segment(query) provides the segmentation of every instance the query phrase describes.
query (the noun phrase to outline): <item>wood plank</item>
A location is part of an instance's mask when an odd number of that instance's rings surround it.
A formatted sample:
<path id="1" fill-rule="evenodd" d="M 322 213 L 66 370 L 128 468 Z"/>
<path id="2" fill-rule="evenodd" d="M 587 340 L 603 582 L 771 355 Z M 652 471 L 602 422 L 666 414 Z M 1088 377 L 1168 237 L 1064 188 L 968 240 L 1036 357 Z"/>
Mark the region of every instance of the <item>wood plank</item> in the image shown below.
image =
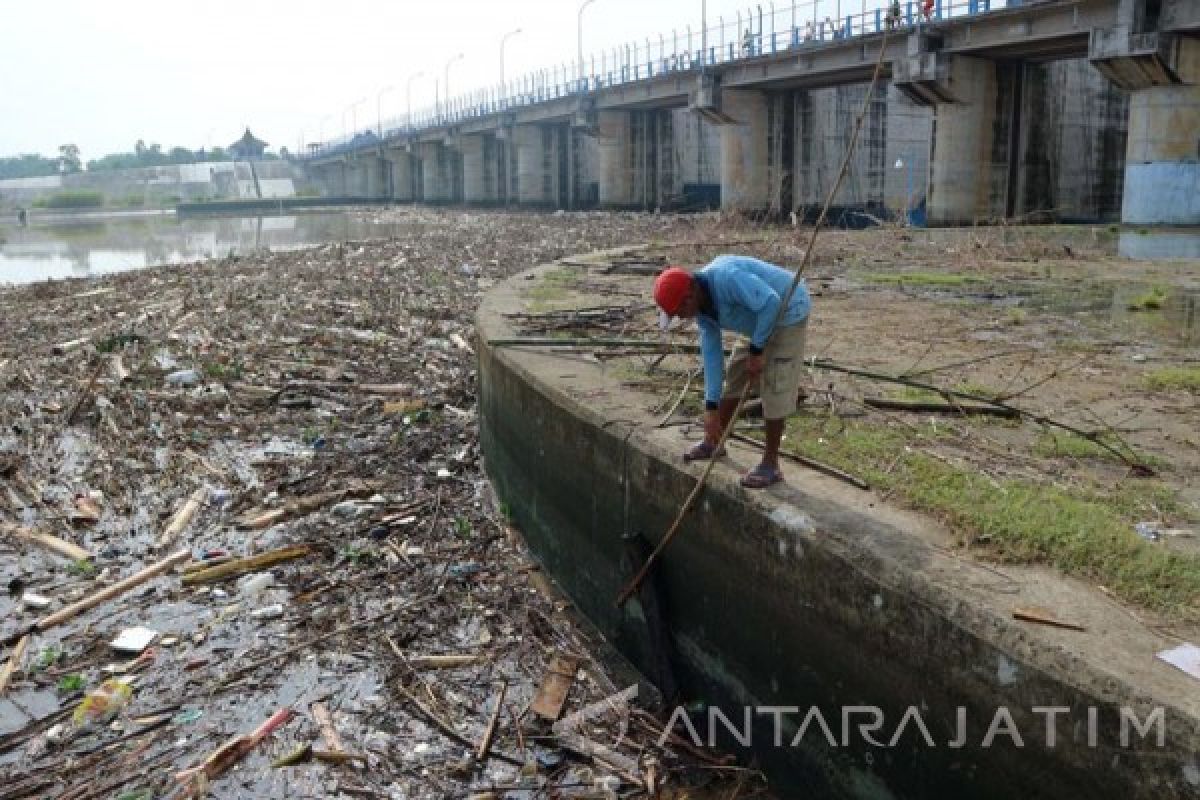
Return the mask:
<path id="1" fill-rule="evenodd" d="M 579 664 L 579 658 L 561 654 L 553 657 L 531 704 L 530 710 L 539 716 L 554 722 L 561 715 L 567 696 L 574 681 Z"/>

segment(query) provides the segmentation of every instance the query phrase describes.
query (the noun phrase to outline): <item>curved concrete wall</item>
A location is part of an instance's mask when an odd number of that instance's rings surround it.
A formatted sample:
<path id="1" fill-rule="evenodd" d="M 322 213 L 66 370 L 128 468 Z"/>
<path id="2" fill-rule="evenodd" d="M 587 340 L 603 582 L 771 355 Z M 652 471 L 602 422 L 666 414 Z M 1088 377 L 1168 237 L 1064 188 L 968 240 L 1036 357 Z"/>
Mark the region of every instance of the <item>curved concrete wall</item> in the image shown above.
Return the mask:
<path id="1" fill-rule="evenodd" d="M 765 766 L 780 797 L 861 798 L 1154 798 L 1196 796 L 1200 777 L 1196 756 L 1200 703 L 1193 680 L 1152 659 L 1158 640 L 1081 587 L 1048 576 L 1020 585 L 1043 591 L 1042 579 L 1091 626 L 1088 649 L 1077 644 L 1085 635 L 1013 623 L 1010 611 L 1021 595 L 977 588 L 1001 583 L 993 572 L 953 558 L 913 533 L 913 518 L 876 508 L 873 496 L 792 468 L 788 486 L 757 495 L 740 489 L 729 469 L 718 468 L 696 509 L 639 596 L 619 610 L 613 600 L 646 550 L 666 531 L 700 470 L 679 460 L 680 434 L 655 428 L 647 397 L 626 392 L 598 366 L 541 352 L 491 347 L 488 340 L 513 335 L 504 313 L 523 309 L 522 287 L 536 285 L 536 271 L 492 289 L 478 315 L 481 434 L 488 472 L 537 556 L 580 608 L 666 695 L 716 704 L 739 725 L 743 705 L 795 707 L 801 714 L 784 718 L 782 747 L 773 746 L 772 716 L 755 714 L 754 749 L 731 748 Z M 911 726 L 895 747 L 869 745 L 852 725 L 847 743 L 841 742 L 843 709 L 876 705 L 886 716 L 880 736 L 886 745 L 909 706 L 917 708 L 936 746 L 928 746 Z M 1129 749 L 1116 744 L 1118 709 L 1127 704 L 1144 720 L 1152 706 L 1165 707 L 1165 747 L 1134 739 Z M 981 742 L 1000 707 L 1008 708 L 1026 744 L 1019 748 L 1002 735 L 987 749 Z M 829 722 L 837 747 L 810 727 L 799 746 L 789 747 L 802 716 L 814 705 Z M 1044 746 L 1045 720 L 1034 707 L 1065 707 L 1054 749 Z M 1087 744 L 1087 708 L 1097 708 L 1098 747 Z M 958 713 L 966 713 L 967 745 L 953 747 Z"/>

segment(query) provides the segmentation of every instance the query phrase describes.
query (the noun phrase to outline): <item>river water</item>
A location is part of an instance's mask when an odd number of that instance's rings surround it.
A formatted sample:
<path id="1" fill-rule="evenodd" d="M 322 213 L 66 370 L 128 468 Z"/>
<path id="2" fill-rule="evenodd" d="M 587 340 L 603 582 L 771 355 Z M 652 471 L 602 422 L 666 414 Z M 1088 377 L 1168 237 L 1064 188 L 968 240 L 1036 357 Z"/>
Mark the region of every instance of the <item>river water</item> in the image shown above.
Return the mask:
<path id="1" fill-rule="evenodd" d="M 177 216 L 171 213 L 147 213 L 116 216 L 32 217 L 28 227 L 17 227 L 9 218 L 0 222 L 0 284 L 16 284 L 53 279 L 98 275 L 163 264 L 192 262 L 237 253 L 245 254 L 260 249 L 282 250 L 303 248 L 328 242 L 388 237 L 401 234 L 411 223 L 383 221 L 377 212 L 340 210 L 289 215 L 240 217 Z"/>
<path id="2" fill-rule="evenodd" d="M 298 249 L 329 242 L 400 236 L 414 223 L 370 210 L 339 210 L 260 216 L 178 216 L 170 212 L 136 212 L 119 215 L 32 215 L 28 228 L 15 226 L 15 217 L 0 218 L 0 285 L 106 274 L 161 264 L 184 263 L 265 249 L 276 250 Z M 1125 230 L 1110 238 L 1114 254 L 1137 259 L 1200 259 L 1200 232 L 1193 230 Z M 1094 244 L 1094 230 L 1088 226 L 1075 226 L 1058 232 L 1065 242 L 1076 236 Z M 958 236 L 954 229 L 928 231 L 930 236 Z"/>

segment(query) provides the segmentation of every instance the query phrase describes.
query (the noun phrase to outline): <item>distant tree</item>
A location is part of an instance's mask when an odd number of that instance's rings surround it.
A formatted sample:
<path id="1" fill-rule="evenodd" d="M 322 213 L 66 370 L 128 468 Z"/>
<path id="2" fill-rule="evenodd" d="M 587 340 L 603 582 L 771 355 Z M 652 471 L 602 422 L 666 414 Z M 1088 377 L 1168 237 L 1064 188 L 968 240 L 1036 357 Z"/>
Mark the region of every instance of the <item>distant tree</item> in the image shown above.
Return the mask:
<path id="1" fill-rule="evenodd" d="M 59 173 L 60 160 L 56 158 L 48 158 L 35 154 L 22 154 L 14 157 L 0 158 L 0 179 L 33 177 L 55 175 Z"/>
<path id="2" fill-rule="evenodd" d="M 82 162 L 80 156 L 80 150 L 78 146 L 74 144 L 64 144 L 59 147 L 60 159 L 60 168 L 63 173 L 76 173 L 82 171 Z"/>

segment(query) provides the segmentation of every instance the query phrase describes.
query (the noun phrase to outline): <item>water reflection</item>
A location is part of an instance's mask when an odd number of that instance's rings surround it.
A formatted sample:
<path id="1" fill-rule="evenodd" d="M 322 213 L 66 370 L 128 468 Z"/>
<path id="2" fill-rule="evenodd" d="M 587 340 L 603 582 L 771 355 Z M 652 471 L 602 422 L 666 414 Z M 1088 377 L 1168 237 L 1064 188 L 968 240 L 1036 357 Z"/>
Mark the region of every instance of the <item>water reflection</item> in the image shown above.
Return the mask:
<path id="1" fill-rule="evenodd" d="M 1147 232 L 1125 231 L 1120 234 L 1118 246 L 1118 254 L 1123 257 L 1142 260 L 1189 259 L 1200 259 L 1200 232 L 1172 230 Z"/>
<path id="2" fill-rule="evenodd" d="M 45 222 L 34 218 L 28 228 L 0 227 L 0 283 L 25 283 L 42 280 L 105 274 L 160 264 L 182 263 L 263 249 L 280 250 L 295 249 L 333 241 L 395 236 L 412 222 L 376 222 L 376 214 L 340 211 L 264 217 L 179 217 L 164 215 Z"/>

